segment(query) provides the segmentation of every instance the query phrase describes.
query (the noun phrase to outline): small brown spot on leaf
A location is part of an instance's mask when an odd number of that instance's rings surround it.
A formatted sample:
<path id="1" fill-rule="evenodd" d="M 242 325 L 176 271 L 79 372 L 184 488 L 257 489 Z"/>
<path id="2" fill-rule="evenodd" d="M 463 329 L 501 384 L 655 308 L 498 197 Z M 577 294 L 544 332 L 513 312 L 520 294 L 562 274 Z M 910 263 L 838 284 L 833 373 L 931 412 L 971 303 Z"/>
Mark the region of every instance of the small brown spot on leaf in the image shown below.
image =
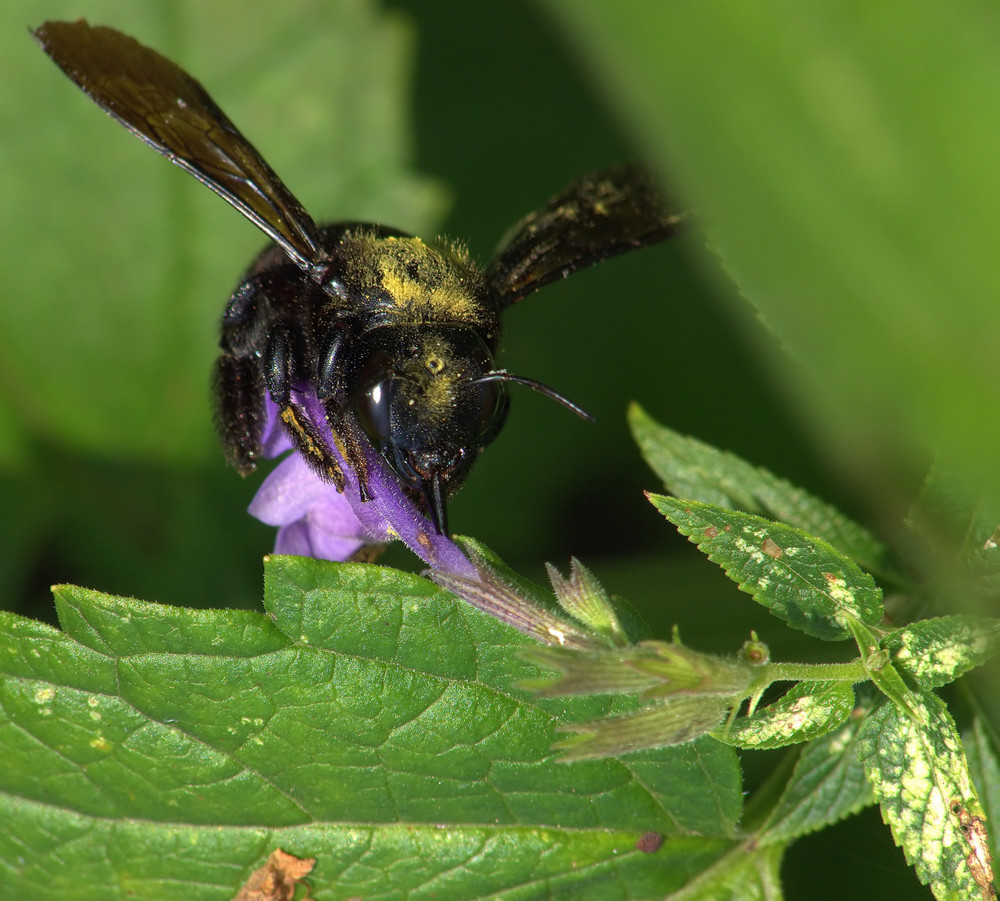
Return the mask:
<path id="1" fill-rule="evenodd" d="M 316 858 L 301 859 L 276 848 L 263 865 L 253 872 L 232 901 L 292 901 L 297 886 L 313 869 L 316 863 Z"/>
<path id="2" fill-rule="evenodd" d="M 704 529 L 704 534 L 709 538 L 713 538 L 717 536 L 718 530 L 713 526 L 709 526 Z"/>
<path id="3" fill-rule="evenodd" d="M 644 853 L 654 853 L 662 846 L 664 838 L 662 834 L 654 831 L 650 831 L 643 834 L 638 840 L 636 844 L 636 849 Z"/>
<path id="4" fill-rule="evenodd" d="M 763 552 L 775 559 L 782 557 L 783 549 L 775 542 L 771 538 L 766 538 L 762 545 Z"/>

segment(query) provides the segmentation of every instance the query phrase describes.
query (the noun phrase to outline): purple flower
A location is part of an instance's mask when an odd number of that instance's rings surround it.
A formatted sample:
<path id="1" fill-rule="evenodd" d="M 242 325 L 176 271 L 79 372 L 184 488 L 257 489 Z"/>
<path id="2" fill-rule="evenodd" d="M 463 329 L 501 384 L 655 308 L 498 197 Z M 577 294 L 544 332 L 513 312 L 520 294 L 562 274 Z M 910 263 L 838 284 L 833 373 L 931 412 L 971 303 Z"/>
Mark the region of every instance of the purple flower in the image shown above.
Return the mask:
<path id="1" fill-rule="evenodd" d="M 249 507 L 250 514 L 265 523 L 279 528 L 274 552 L 339 561 L 348 559 L 365 544 L 383 544 L 398 538 L 434 569 L 470 578 L 477 578 L 475 569 L 460 548 L 446 536 L 438 535 L 431 523 L 407 496 L 380 456 L 371 447 L 366 447 L 369 501 L 362 504 L 357 477 L 336 450 L 322 405 L 311 392 L 293 391 L 293 402 L 301 408 L 337 458 L 345 477 L 345 492 L 339 493 L 334 485 L 321 479 L 308 465 L 299 453 L 293 453 L 280 462 L 264 481 Z M 274 457 L 294 446 L 282 425 L 277 406 L 268 398 L 266 402 L 266 421 L 262 437 L 262 449 L 265 456 Z"/>
<path id="2" fill-rule="evenodd" d="M 357 477 L 336 450 L 323 407 L 313 393 L 293 391 L 292 400 L 337 458 L 345 477 L 345 491 L 340 494 L 332 483 L 322 480 L 297 451 L 291 453 L 267 476 L 249 507 L 250 514 L 264 522 L 279 528 L 274 553 L 305 556 L 336 561 L 346 561 L 364 545 L 400 540 L 430 566 L 429 578 L 477 608 L 544 643 L 573 648 L 599 647 L 589 630 L 527 597 L 518 585 L 503 578 L 481 554 L 475 551 L 472 560 L 452 539 L 438 534 L 435 528 L 408 497 L 382 458 L 366 445 L 368 502 L 361 501 Z M 265 457 L 277 456 L 295 446 L 281 425 L 278 407 L 268 397 L 262 447 Z"/>

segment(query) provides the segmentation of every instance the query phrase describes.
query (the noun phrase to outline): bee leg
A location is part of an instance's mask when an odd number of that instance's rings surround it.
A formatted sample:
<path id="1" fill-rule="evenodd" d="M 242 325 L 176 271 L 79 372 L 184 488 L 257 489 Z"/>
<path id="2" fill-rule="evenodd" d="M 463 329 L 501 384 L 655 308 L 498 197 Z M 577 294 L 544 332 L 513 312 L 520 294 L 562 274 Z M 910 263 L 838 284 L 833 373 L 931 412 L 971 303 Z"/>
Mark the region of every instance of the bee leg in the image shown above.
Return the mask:
<path id="1" fill-rule="evenodd" d="M 300 337 L 286 321 L 279 319 L 272 323 L 261 363 L 264 382 L 271 399 L 280 409 L 281 419 L 306 462 L 322 479 L 333 483 L 340 493 L 345 490 L 345 478 L 341 467 L 322 431 L 322 423 L 315 422 L 306 409 L 292 400 L 292 388 L 303 380 L 296 370 L 295 360 L 300 357 L 297 345 L 301 343 Z"/>
<path id="2" fill-rule="evenodd" d="M 366 454 L 366 440 L 354 416 L 350 413 L 344 389 L 344 374 L 342 370 L 342 349 L 345 343 L 345 331 L 339 329 L 331 335 L 318 357 L 315 373 L 316 396 L 322 403 L 338 450 L 352 472 L 356 473 L 361 502 L 367 502 L 372 498 L 368 486 L 368 462 Z"/>
<path id="3" fill-rule="evenodd" d="M 345 491 L 345 478 L 342 468 L 306 411 L 299 405 L 290 401 L 281 411 L 281 418 L 306 462 L 322 479 L 333 483 L 339 493 Z"/>
<path id="4" fill-rule="evenodd" d="M 224 353 L 215 364 L 212 383 L 216 399 L 216 426 L 227 462 L 244 476 L 255 470 L 257 459 L 260 455 L 263 417 L 264 384 L 255 360 Z"/>
<path id="5" fill-rule="evenodd" d="M 294 354 L 292 337 L 288 328 L 277 323 L 268 338 L 264 356 L 264 377 L 268 392 L 275 403 L 283 409 L 289 405 L 294 374 Z"/>
<path id="6" fill-rule="evenodd" d="M 368 472 L 368 461 L 365 453 L 366 441 L 358 425 L 343 404 L 334 399 L 327 399 L 324 403 L 327 418 L 339 452 L 357 478 L 361 502 L 368 502 L 372 498 L 367 484 Z"/>
<path id="7" fill-rule="evenodd" d="M 335 397 L 341 389 L 342 376 L 339 365 L 339 352 L 343 342 L 343 334 L 338 332 L 333 337 L 320 357 L 317 373 L 316 384 L 316 394 L 318 399 L 325 400 Z"/>
<path id="8" fill-rule="evenodd" d="M 268 289 L 271 285 L 265 276 L 257 275 L 244 278 L 233 293 L 227 305 L 222 321 L 221 345 L 224 350 L 241 357 L 254 356 L 265 340 L 273 317 Z"/>
<path id="9" fill-rule="evenodd" d="M 221 355 L 215 364 L 212 383 L 216 402 L 216 426 L 227 461 L 244 475 L 253 471 L 260 456 L 262 435 L 265 422 L 265 388 L 285 392 L 284 403 L 288 403 L 289 367 L 291 341 L 285 329 L 279 329 L 283 337 L 272 340 L 269 336 L 274 329 L 275 311 L 272 295 L 273 283 L 268 273 L 246 276 L 231 296 L 222 320 Z M 261 357 L 272 364 L 262 369 Z"/>

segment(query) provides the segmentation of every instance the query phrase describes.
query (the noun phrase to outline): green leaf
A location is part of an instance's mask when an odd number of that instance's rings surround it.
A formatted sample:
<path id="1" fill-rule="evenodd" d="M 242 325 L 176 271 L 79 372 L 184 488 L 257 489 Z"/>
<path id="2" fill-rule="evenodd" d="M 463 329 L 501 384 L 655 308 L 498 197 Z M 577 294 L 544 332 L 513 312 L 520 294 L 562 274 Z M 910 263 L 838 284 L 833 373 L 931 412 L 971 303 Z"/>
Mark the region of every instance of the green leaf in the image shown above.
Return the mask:
<path id="1" fill-rule="evenodd" d="M 823 640 L 843 640 L 851 634 L 848 623 L 852 618 L 874 626 L 883 616 L 881 593 L 869 575 L 827 543 L 791 526 L 771 522 L 761 517 L 694 501 L 649 495 L 652 504 L 712 560 L 722 566 L 728 576 L 774 614 L 794 627 Z"/>
<path id="2" fill-rule="evenodd" d="M 761 467 L 757 467 L 734 455 L 673 431 L 654 421 L 637 404 L 629 407 L 629 424 L 645 459 L 672 495 L 758 514 L 799 528 L 826 541 L 864 568 L 878 572 L 891 569 L 887 548 L 869 532 L 836 509 Z"/>
<path id="3" fill-rule="evenodd" d="M 121 598 L 78 586 L 64 585 L 53 588 L 57 613 L 63 631 L 78 643 L 106 657 L 127 657 L 148 653 L 202 655 L 216 655 L 220 647 L 227 648 L 227 655 L 253 656 L 278 652 L 288 647 L 291 641 L 271 622 L 254 611 L 235 610 L 231 611 L 197 610 L 155 604 L 131 598 Z"/>
<path id="4" fill-rule="evenodd" d="M 602 898 L 611 886 L 635 896 L 663 895 L 680 887 L 731 847 L 740 806 L 739 772 L 732 751 L 711 740 L 625 759 L 561 765 L 549 749 L 560 719 L 603 716 L 620 709 L 599 698 L 530 703 L 513 685 L 539 672 L 517 655 L 529 641 L 417 577 L 369 566 L 328 564 L 296 558 L 271 558 L 265 571 L 267 616 L 243 611 L 194 611 L 139 602 L 63 586 L 57 593 L 63 632 L 6 614 L 0 624 L 0 891 L 2 897 L 227 899 L 275 847 L 319 862 L 310 877 L 313 891 L 379 897 L 419 892 L 462 897 L 514 894 L 543 883 L 550 894 Z M 663 835 L 662 849 L 650 855 L 635 846 L 645 831 Z"/>
<path id="5" fill-rule="evenodd" d="M 897 843 L 923 883 L 929 884 L 938 898 L 980 899 L 981 894 L 966 859 L 971 849 L 962 827 L 963 816 L 980 816 L 981 811 L 960 740 L 953 721 L 943 703 L 935 695 L 927 694 L 919 698 L 926 725 L 900 713 L 896 705 L 887 702 L 868 715 L 858 732 L 858 753 L 874 795 Z"/>
<path id="6" fill-rule="evenodd" d="M 977 717 L 974 721 L 972 728 L 962 737 L 973 781 L 979 793 L 987 823 L 992 824 L 991 837 L 991 848 L 994 859 L 1000 856 L 1000 835 L 996 826 L 1000 820 L 1000 759 L 995 746 L 982 719 Z"/>
<path id="7" fill-rule="evenodd" d="M 745 749 L 773 749 L 818 738 L 841 726 L 850 715 L 855 703 L 853 687 L 847 682 L 799 682 L 779 699 L 749 716 L 737 718 L 731 725 L 717 734 L 720 741 Z"/>
<path id="8" fill-rule="evenodd" d="M 791 776 L 765 825 L 757 834 L 761 843 L 789 842 L 803 835 L 820 830 L 853 814 L 872 803 L 872 795 L 856 751 L 858 732 L 862 719 L 850 719 L 839 728 L 807 744 L 802 750 Z"/>
<path id="9" fill-rule="evenodd" d="M 775 379 L 795 399 L 830 458 L 846 461 L 883 503 L 891 502 L 916 466 L 923 468 L 927 447 L 939 449 L 959 471 L 999 494 L 1000 380 L 992 378 L 1000 329 L 1000 270 L 995 263 L 1000 237 L 1000 175 L 994 163 L 1000 155 L 1000 25 L 993 0 L 915 5 L 903 0 L 861 5 L 719 0 L 686 4 L 652 4 L 642 0 L 546 0 L 549 7 L 637 140 L 709 230 L 713 248 L 790 353 L 761 336 L 761 353 L 776 368 Z M 753 409 L 726 411 L 733 421 L 751 421 Z"/>
<path id="10" fill-rule="evenodd" d="M 971 562 L 995 534 L 1000 523 L 1000 512 L 995 501 L 971 483 L 962 473 L 954 472 L 939 460 L 935 460 L 921 486 L 920 494 L 908 516 L 908 524 L 926 539 L 929 546 L 953 554 L 962 554 Z"/>
<path id="11" fill-rule="evenodd" d="M 918 621 L 895 632 L 886 638 L 882 645 L 891 652 L 893 664 L 913 679 L 919 688 L 931 689 L 947 684 L 992 658 L 1000 649 L 1000 620 L 967 616 L 950 616 Z"/>
<path id="12" fill-rule="evenodd" d="M 778 845 L 761 846 L 748 841 L 729 854 L 709 870 L 690 888 L 678 897 L 678 901 L 718 901 L 725 898 L 734 901 L 774 901 L 783 897 L 781 884 L 780 869 L 785 847 Z"/>

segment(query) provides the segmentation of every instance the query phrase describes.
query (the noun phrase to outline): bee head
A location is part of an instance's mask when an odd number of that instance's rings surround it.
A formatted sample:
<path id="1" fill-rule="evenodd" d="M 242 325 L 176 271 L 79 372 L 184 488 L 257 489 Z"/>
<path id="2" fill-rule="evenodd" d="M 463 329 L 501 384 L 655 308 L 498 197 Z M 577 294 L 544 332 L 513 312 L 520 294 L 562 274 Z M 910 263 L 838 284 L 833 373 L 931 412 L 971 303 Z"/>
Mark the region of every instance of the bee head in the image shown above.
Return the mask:
<path id="1" fill-rule="evenodd" d="M 348 369 L 347 395 L 361 427 L 403 485 L 427 511 L 439 534 L 447 534 L 447 498 L 463 483 L 479 451 L 496 437 L 506 416 L 507 400 L 503 384 L 483 377 L 495 369 L 490 349 L 474 329 L 458 326 L 419 329 L 387 326 L 370 331 L 360 340 Z"/>

